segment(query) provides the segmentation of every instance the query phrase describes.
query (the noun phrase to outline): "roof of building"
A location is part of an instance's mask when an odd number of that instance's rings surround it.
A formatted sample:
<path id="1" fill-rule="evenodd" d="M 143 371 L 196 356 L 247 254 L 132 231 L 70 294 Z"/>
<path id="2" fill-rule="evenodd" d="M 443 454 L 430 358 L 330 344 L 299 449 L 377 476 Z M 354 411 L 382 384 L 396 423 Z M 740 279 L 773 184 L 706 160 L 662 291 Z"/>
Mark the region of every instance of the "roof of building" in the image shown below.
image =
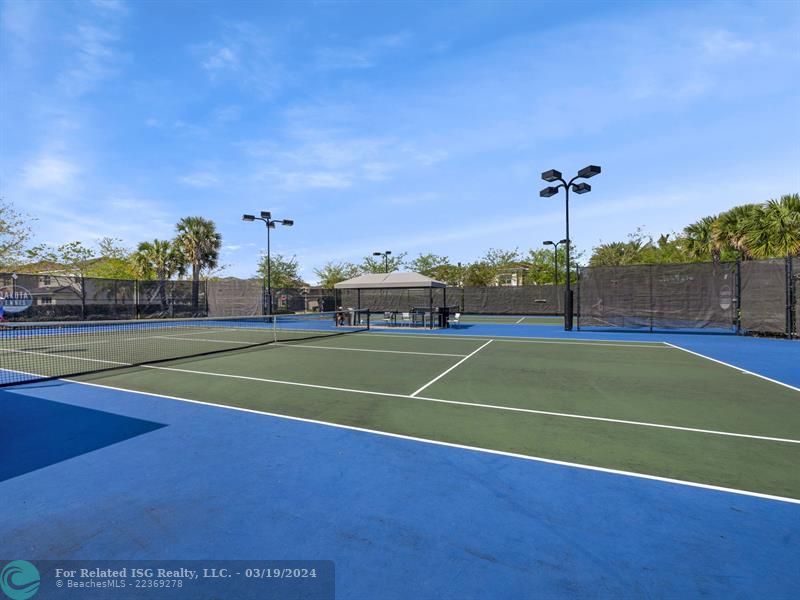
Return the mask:
<path id="1" fill-rule="evenodd" d="M 413 272 L 394 272 L 390 273 L 365 274 L 333 285 L 337 289 L 371 289 L 394 288 L 445 288 L 446 284 L 435 280 L 429 277 Z"/>

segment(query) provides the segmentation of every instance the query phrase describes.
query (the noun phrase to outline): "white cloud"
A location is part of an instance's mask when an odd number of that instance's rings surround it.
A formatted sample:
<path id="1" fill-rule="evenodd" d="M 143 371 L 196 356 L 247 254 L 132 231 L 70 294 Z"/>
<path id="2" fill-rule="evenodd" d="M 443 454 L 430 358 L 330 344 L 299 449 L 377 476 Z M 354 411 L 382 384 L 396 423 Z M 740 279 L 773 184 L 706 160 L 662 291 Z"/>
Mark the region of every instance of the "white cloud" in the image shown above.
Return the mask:
<path id="1" fill-rule="evenodd" d="M 716 58 L 734 58 L 750 52 L 756 48 L 756 44 L 752 42 L 736 37 L 733 33 L 723 30 L 717 30 L 708 33 L 702 41 L 702 45 L 706 53 Z"/>
<path id="2" fill-rule="evenodd" d="M 220 70 L 231 69 L 235 70 L 239 68 L 239 61 L 236 53 L 233 49 L 226 47 L 211 49 L 210 55 L 203 61 L 202 66 L 204 69 L 213 73 Z"/>
<path id="3" fill-rule="evenodd" d="M 76 176 L 80 171 L 78 166 L 63 158 L 55 156 L 44 155 L 23 167 L 23 173 L 22 182 L 23 186 L 31 189 L 42 190 L 62 191 L 66 187 L 72 184 Z"/>
<path id="4" fill-rule="evenodd" d="M 220 179 L 215 173 L 208 171 L 200 171 L 188 174 L 179 178 L 179 181 L 184 184 L 194 187 L 200 188 L 215 187 L 220 183 Z"/>
<path id="5" fill-rule="evenodd" d="M 273 50 L 271 40 L 260 32 L 258 28 L 248 23 L 234 23 L 226 26 L 220 40 L 193 47 L 191 51 L 200 58 L 200 67 L 207 73 L 211 81 L 220 84 L 227 82 L 232 82 L 247 90 L 254 91 L 264 98 L 270 97 L 277 93 L 282 86 L 286 76 L 285 69 Z"/>

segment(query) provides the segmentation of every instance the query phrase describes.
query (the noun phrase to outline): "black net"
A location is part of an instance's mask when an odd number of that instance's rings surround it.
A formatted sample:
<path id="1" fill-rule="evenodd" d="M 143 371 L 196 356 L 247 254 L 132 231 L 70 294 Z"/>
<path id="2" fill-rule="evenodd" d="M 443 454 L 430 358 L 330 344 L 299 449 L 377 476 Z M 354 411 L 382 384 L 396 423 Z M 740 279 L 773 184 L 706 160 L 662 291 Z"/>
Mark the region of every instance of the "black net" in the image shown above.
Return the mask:
<path id="1" fill-rule="evenodd" d="M 735 263 L 700 263 L 694 264 L 641 265 L 581 268 L 577 296 L 580 328 L 712 329 L 732 331 L 735 323 L 735 298 L 736 288 Z"/>
<path id="2" fill-rule="evenodd" d="M 35 323 L 0 323 L 0 385 L 10 385 L 51 378 L 70 376 L 190 357 L 243 350 L 274 343 L 289 343 L 369 329 L 369 312 L 343 311 L 338 313 L 223 318 L 164 319 Z"/>
<path id="3" fill-rule="evenodd" d="M 554 315 L 563 314 L 564 287 L 551 285 L 527 285 L 521 286 L 463 287 L 462 302 L 463 312 L 470 314 L 485 314 L 500 315 L 505 314 L 528 315 Z"/>
<path id="4" fill-rule="evenodd" d="M 212 317 L 225 316 L 255 316 L 265 314 L 264 303 L 265 299 L 263 281 L 259 279 L 243 279 L 228 278 L 224 279 L 207 281 L 208 315 Z"/>
<path id="5" fill-rule="evenodd" d="M 747 333 L 759 333 L 782 334 L 788 333 L 787 322 L 787 309 L 788 297 L 786 281 L 787 277 L 787 263 L 785 259 L 771 259 L 759 261 L 745 261 L 741 263 L 741 329 Z"/>

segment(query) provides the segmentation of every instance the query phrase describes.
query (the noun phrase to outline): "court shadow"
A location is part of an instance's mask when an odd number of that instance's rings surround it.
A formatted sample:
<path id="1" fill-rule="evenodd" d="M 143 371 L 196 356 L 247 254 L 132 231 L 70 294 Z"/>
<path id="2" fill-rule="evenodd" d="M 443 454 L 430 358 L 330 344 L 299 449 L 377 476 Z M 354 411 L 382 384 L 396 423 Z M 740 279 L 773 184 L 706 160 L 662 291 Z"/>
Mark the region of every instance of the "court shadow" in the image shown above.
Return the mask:
<path id="1" fill-rule="evenodd" d="M 113 414 L 0 390 L 0 482 L 167 426 L 163 424 Z"/>

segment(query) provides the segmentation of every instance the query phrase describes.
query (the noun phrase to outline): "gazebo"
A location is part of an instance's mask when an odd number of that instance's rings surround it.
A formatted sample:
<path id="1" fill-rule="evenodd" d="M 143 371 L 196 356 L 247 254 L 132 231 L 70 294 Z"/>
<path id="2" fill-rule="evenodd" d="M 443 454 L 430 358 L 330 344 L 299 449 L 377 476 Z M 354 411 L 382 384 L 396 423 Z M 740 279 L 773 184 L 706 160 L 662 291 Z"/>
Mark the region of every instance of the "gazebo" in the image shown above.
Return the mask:
<path id="1" fill-rule="evenodd" d="M 401 308 L 398 303 L 403 291 L 409 292 L 413 290 L 423 293 L 427 290 L 426 306 L 420 306 L 421 302 L 407 307 L 407 313 L 416 317 L 421 316 L 422 325 L 433 328 L 437 322 L 439 327 L 447 327 L 449 311 L 446 300 L 446 284 L 420 274 L 412 272 L 394 272 L 390 273 L 366 274 L 335 284 L 334 288 L 340 294 L 345 291 L 355 291 L 356 297 L 356 309 L 362 309 L 362 291 L 383 291 L 381 297 L 386 302 L 387 297 L 393 297 L 393 307 L 386 304 L 377 311 L 391 315 L 392 324 L 396 324 L 396 314 L 406 314 L 405 308 Z M 441 290 L 442 305 L 434 307 L 434 290 Z M 417 324 L 416 320 L 410 324 Z M 434 315 L 439 316 L 436 320 Z"/>

